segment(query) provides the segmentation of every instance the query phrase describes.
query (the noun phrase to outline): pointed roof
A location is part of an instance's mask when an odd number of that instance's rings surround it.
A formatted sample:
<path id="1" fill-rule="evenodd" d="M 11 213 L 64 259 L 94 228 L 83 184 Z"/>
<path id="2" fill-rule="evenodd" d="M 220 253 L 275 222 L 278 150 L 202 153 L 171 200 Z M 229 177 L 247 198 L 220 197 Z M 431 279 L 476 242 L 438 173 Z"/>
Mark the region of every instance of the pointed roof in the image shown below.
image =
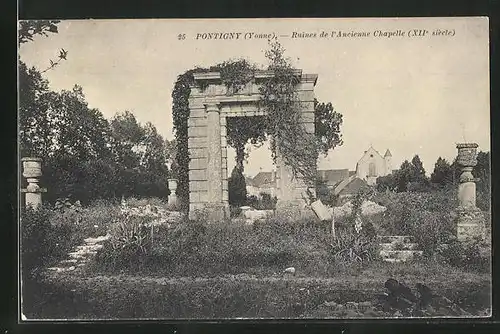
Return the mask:
<path id="1" fill-rule="evenodd" d="M 389 149 L 387 149 L 384 155 L 384 157 L 392 157 L 392 155 Z"/>

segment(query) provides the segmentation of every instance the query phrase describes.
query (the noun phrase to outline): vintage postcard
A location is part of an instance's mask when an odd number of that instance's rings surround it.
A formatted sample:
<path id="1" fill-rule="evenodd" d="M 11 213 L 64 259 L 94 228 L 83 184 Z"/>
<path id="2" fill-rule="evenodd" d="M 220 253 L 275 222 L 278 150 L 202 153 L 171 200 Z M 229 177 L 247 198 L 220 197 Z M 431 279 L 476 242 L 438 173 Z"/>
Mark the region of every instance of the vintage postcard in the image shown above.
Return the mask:
<path id="1" fill-rule="evenodd" d="M 176 19 L 19 21 L 19 82 L 20 320 L 273 319 L 482 318 L 491 317 L 491 244 L 489 26 L 488 17 L 435 18 L 263 19 Z"/>

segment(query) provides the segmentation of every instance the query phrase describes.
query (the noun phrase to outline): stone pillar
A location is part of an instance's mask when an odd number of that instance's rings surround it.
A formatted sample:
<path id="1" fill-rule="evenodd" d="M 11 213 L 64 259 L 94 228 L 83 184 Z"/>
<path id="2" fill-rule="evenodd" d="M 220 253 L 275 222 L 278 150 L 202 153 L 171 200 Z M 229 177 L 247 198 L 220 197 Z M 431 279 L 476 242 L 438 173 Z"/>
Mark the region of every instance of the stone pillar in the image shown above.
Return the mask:
<path id="1" fill-rule="evenodd" d="M 304 198 L 307 187 L 304 183 L 304 180 L 299 176 L 294 176 L 290 166 L 286 165 L 283 158 L 279 152 L 278 148 L 276 148 L 277 152 L 276 167 L 276 180 L 277 194 L 276 213 L 285 218 L 294 219 L 302 217 L 310 217 L 314 216 L 314 212 L 307 206 L 307 202 Z M 314 192 L 314 188 L 309 190 Z"/>
<path id="2" fill-rule="evenodd" d="M 223 202 L 222 165 L 221 127 L 219 104 L 211 103 L 206 105 L 207 121 L 207 143 L 208 147 L 207 170 L 207 183 L 208 187 L 207 200 L 207 206 L 209 217 L 206 217 L 210 220 L 222 220 L 226 218 L 226 209 Z"/>
<path id="3" fill-rule="evenodd" d="M 177 184 L 178 180 L 177 179 L 171 178 L 172 179 L 168 179 L 168 186 L 170 193 L 170 194 L 168 197 L 168 205 L 171 206 L 176 206 L 178 203 L 178 199 L 176 194 Z"/>
<path id="4" fill-rule="evenodd" d="M 457 209 L 457 239 L 462 241 L 475 238 L 484 238 L 484 216 L 481 210 L 476 207 L 476 190 L 475 179 L 471 172 L 477 163 L 477 149 L 478 145 L 474 143 L 462 143 L 457 145 L 458 153 L 457 162 L 461 167 L 461 174 L 459 180 L 458 195 L 459 205 Z"/>
<path id="5" fill-rule="evenodd" d="M 23 175 L 27 180 L 28 184 L 26 188 L 21 190 L 22 193 L 25 193 L 25 203 L 26 207 L 30 206 L 34 209 L 38 209 L 42 204 L 42 193 L 48 191 L 44 188 L 39 187 L 39 179 L 42 175 L 41 164 L 43 159 L 39 158 L 30 157 L 26 157 L 21 159 L 23 168 Z"/>

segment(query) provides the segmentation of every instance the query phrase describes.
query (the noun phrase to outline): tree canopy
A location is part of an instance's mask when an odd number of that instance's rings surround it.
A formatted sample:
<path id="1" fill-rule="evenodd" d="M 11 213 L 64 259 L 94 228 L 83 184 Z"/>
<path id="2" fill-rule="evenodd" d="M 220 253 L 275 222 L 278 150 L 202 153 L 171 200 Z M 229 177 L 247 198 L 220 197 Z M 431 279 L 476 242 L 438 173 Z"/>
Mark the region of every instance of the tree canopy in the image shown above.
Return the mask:
<path id="1" fill-rule="evenodd" d="M 43 158 L 43 182 L 48 189 L 46 197 L 50 202 L 64 196 L 80 200 L 84 203 L 99 198 L 118 198 L 122 196 L 132 196 L 136 197 L 149 196 L 164 197 L 168 195 L 167 180 L 170 175 L 165 163 L 168 156 L 169 141 L 163 139 L 152 123 L 140 124 L 132 113 L 127 111 L 116 114 L 109 122 L 98 109 L 90 108 L 86 100 L 82 87 L 75 85 L 71 90 L 53 91 L 49 89 L 49 82 L 43 76 L 42 71 L 34 67 L 28 68 L 26 64 L 19 59 L 19 129 L 20 157 L 33 156 Z M 57 33 L 57 21 L 21 21 L 20 25 L 19 38 L 20 43 L 31 42 L 36 35 L 47 36 L 51 33 Z M 50 70 L 56 66 L 52 60 Z M 67 52 L 59 56 L 65 58 Z"/>

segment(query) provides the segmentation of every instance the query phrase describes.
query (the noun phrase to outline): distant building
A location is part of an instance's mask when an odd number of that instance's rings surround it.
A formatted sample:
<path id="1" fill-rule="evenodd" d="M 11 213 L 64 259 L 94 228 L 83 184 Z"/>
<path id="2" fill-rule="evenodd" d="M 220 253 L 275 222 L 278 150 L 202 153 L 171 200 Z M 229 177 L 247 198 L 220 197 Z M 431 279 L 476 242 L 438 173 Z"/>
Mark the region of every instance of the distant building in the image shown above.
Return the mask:
<path id="1" fill-rule="evenodd" d="M 276 173 L 274 170 L 270 172 L 264 172 L 262 171 L 252 178 L 246 178 L 246 187 L 248 196 L 258 196 L 262 193 L 267 193 L 272 197 L 276 197 Z"/>
<path id="2" fill-rule="evenodd" d="M 375 185 L 378 177 L 389 175 L 393 172 L 392 165 L 392 155 L 388 148 L 383 156 L 371 146 L 364 153 L 357 163 L 355 171 L 349 171 L 347 176 L 333 186 L 333 194 L 340 199 L 352 196 L 364 188 Z"/>
<path id="3" fill-rule="evenodd" d="M 375 185 L 378 177 L 389 175 L 393 172 L 392 165 L 392 155 L 388 148 L 383 156 L 371 146 L 364 153 L 357 163 L 355 172 L 348 169 L 317 170 L 317 174 L 318 180 L 322 182 L 334 195 L 340 198 L 350 197 L 364 188 Z M 246 178 L 246 186 L 248 195 L 258 196 L 262 193 L 269 193 L 272 197 L 276 196 L 276 171 L 266 172 L 260 171 L 254 178 Z"/>
<path id="4" fill-rule="evenodd" d="M 377 177 L 388 175 L 392 173 L 392 157 L 391 152 L 387 149 L 383 157 L 377 150 L 370 146 L 368 150 L 364 152 L 363 156 L 361 157 L 356 166 L 356 177 L 366 181 L 368 185 L 375 185 Z"/>

